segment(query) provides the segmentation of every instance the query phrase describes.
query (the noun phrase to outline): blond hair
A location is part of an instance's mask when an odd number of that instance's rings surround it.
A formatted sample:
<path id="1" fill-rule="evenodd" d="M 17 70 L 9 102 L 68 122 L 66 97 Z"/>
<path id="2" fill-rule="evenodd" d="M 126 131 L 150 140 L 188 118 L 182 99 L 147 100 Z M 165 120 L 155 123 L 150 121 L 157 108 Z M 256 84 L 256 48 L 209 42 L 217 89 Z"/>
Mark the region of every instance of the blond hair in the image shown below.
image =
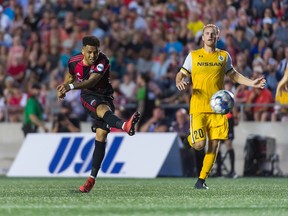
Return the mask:
<path id="1" fill-rule="evenodd" d="M 218 38 L 220 34 L 220 30 L 219 27 L 213 24 L 208 24 L 204 26 L 202 32 L 203 32 L 203 34 L 205 29 L 210 27 L 215 29 L 216 31 L 217 36 Z"/>

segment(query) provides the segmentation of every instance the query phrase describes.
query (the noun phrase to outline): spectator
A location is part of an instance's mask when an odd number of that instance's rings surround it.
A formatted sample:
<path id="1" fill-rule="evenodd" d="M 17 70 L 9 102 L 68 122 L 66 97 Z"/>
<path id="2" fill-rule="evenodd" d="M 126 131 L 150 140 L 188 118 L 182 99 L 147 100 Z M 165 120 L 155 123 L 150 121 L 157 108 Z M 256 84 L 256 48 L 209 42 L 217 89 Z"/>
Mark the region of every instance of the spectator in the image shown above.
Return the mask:
<path id="1" fill-rule="evenodd" d="M 9 122 L 20 122 L 22 121 L 23 111 L 27 101 L 27 94 L 21 91 L 22 90 L 18 87 L 20 86 L 15 86 L 9 98 L 7 98 L 6 104 L 8 108 L 8 118 Z"/>
<path id="2" fill-rule="evenodd" d="M 190 125 L 189 116 L 187 112 L 184 108 L 181 108 L 176 111 L 175 119 L 176 120 L 172 122 L 170 129 L 170 131 L 175 132 L 177 132 L 180 138 L 183 139 L 184 139 L 186 134 L 189 129 Z"/>
<path id="3" fill-rule="evenodd" d="M 183 50 L 183 45 L 177 38 L 176 32 L 172 29 L 168 30 L 168 32 L 166 38 L 167 36 L 167 43 L 165 45 L 165 51 L 168 53 L 176 52 L 177 54 L 181 54 Z"/>
<path id="4" fill-rule="evenodd" d="M 45 115 L 46 115 L 48 120 L 51 121 L 52 121 L 53 117 L 54 116 L 59 113 L 60 113 L 61 107 L 59 104 L 57 97 L 57 93 L 56 88 L 59 83 L 56 79 L 51 79 L 51 81 L 49 83 L 47 91 L 45 100 L 46 102 L 45 111 Z"/>
<path id="5" fill-rule="evenodd" d="M 40 95 L 41 86 L 37 83 L 36 83 L 32 85 L 31 90 L 31 94 L 29 98 L 25 107 L 24 114 L 24 118 L 23 125 L 22 129 L 25 137 L 28 133 L 34 133 L 38 132 L 38 127 L 42 128 L 44 132 L 48 132 L 48 128 L 45 126 L 45 122 L 43 120 L 43 110 L 42 106 L 38 100 L 38 98 Z"/>
<path id="6" fill-rule="evenodd" d="M 288 17 L 284 15 L 284 16 L 281 17 L 281 20 L 279 26 L 278 25 L 273 35 L 272 36 L 273 45 L 273 49 L 276 49 L 281 46 L 287 46 L 288 44 Z"/>
<path id="7" fill-rule="evenodd" d="M 137 84 L 138 88 L 136 90 L 136 96 L 137 110 L 142 113 L 142 117 L 139 121 L 139 125 L 138 123 L 139 128 L 149 119 L 151 118 L 153 114 L 153 110 L 155 107 L 157 98 L 160 93 L 160 89 L 158 87 L 155 83 L 151 82 L 149 77 L 148 74 L 139 74 L 137 77 Z"/>
<path id="8" fill-rule="evenodd" d="M 2 88 L 0 88 L 0 122 L 3 122 L 5 119 L 5 111 L 6 113 L 5 106 L 5 100 Z"/>
<path id="9" fill-rule="evenodd" d="M 236 49 L 241 51 L 242 52 L 246 53 L 244 54 L 249 54 L 251 45 L 250 46 L 250 42 L 245 38 L 245 28 L 241 27 L 242 26 L 237 26 L 235 30 L 235 37 L 234 41 Z"/>
<path id="10" fill-rule="evenodd" d="M 139 131 L 142 132 L 167 132 L 169 128 L 169 126 L 168 119 L 166 118 L 164 109 L 160 107 L 156 107 L 153 109 L 153 113 L 152 117 L 145 122 L 144 123 L 140 128 Z"/>
<path id="11" fill-rule="evenodd" d="M 288 46 L 286 46 L 284 50 L 284 52 L 285 58 L 282 59 L 278 65 L 277 63 L 276 75 L 278 83 L 282 78 L 284 74 L 285 70 L 287 66 L 288 60 Z"/>
<path id="12" fill-rule="evenodd" d="M 136 84 L 133 79 L 133 75 L 130 73 L 125 73 L 123 77 L 123 81 L 124 82 L 120 83 L 119 89 L 121 93 L 125 96 L 128 101 L 133 101 L 135 97 L 135 92 Z"/>
<path id="13" fill-rule="evenodd" d="M 198 8 L 194 8 L 193 10 L 190 10 L 190 12 L 188 20 L 187 28 L 191 31 L 193 36 L 195 37 L 196 34 L 203 29 L 204 25 L 203 21 L 201 20 L 199 16 L 201 12 L 200 11 Z"/>
<path id="14" fill-rule="evenodd" d="M 250 78 L 252 75 L 252 70 L 249 66 L 249 64 L 248 64 L 246 55 L 243 53 L 241 52 L 237 54 L 236 58 L 236 62 L 235 69 L 236 67 L 237 71 L 241 71 L 241 74 L 246 77 Z"/>
<path id="15" fill-rule="evenodd" d="M 163 50 L 159 53 L 159 57 L 154 59 L 151 71 L 151 75 L 152 79 L 156 82 L 161 86 L 164 78 L 166 75 L 167 74 L 170 63 L 170 59 L 168 58 L 167 53 Z"/>
<path id="16" fill-rule="evenodd" d="M 20 36 L 15 36 L 13 39 L 13 44 L 9 49 L 8 57 L 7 70 L 10 75 L 11 76 L 15 79 L 20 82 L 23 80 L 25 73 L 24 54 L 25 49 L 23 45 L 21 44 L 21 40 Z"/>
<path id="17" fill-rule="evenodd" d="M 54 120 L 52 126 L 51 132 L 61 133 L 70 132 L 79 132 L 81 131 L 80 122 L 79 118 L 75 115 L 73 115 L 72 111 L 72 107 L 70 103 L 66 101 L 63 101 L 60 113 L 54 116 Z"/>
<path id="18" fill-rule="evenodd" d="M 252 110 L 253 116 L 253 120 L 256 121 L 260 121 L 264 122 L 270 119 L 271 121 L 271 116 L 273 112 L 273 107 L 267 105 L 275 102 L 274 101 L 271 91 L 268 89 L 256 89 L 254 88 L 250 90 L 249 91 L 247 95 L 247 104 L 252 104 L 252 103 L 256 105 L 255 107 L 246 107 L 246 112 L 251 112 Z M 258 78 L 262 76 L 263 70 L 261 67 L 257 66 L 258 67 L 253 68 L 253 79 Z"/>
<path id="19" fill-rule="evenodd" d="M 278 83 L 277 77 L 276 75 L 277 61 L 273 58 L 273 54 L 272 49 L 268 47 L 268 48 L 265 49 L 263 56 L 263 58 L 265 65 L 264 69 L 266 77 L 267 84 L 266 84 L 273 96 L 273 98 L 275 98 L 276 90 Z"/>
<path id="20" fill-rule="evenodd" d="M 4 9 L 2 5 L 0 5 L 0 31 L 4 31 L 8 29 L 10 24 L 11 24 L 11 23 L 8 16 L 4 13 Z"/>

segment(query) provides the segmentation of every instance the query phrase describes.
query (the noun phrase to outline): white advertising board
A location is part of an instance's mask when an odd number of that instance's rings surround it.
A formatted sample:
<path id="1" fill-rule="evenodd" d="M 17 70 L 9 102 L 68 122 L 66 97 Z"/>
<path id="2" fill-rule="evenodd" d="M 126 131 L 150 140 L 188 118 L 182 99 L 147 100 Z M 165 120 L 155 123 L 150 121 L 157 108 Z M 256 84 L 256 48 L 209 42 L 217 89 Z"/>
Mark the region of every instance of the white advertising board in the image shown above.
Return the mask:
<path id="1" fill-rule="evenodd" d="M 177 133 L 138 133 L 131 137 L 124 133 L 109 133 L 107 143 L 106 154 L 99 172 L 98 177 L 144 178 L 154 178 L 159 175 L 164 176 L 182 176 L 182 168 L 181 164 Z M 91 169 L 94 146 L 95 135 L 90 133 L 63 133 L 43 134 L 29 134 L 24 141 L 12 165 L 6 176 L 45 177 L 87 177 L 90 173 Z"/>

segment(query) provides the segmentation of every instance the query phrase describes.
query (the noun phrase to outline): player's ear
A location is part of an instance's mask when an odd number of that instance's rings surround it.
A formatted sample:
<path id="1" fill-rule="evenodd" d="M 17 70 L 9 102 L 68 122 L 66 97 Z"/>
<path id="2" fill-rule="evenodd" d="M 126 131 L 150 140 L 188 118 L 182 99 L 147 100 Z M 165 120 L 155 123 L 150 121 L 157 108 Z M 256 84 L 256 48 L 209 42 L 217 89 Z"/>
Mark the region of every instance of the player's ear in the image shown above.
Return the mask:
<path id="1" fill-rule="evenodd" d="M 84 55 L 85 49 L 84 51 L 85 47 L 82 47 L 81 53 Z"/>

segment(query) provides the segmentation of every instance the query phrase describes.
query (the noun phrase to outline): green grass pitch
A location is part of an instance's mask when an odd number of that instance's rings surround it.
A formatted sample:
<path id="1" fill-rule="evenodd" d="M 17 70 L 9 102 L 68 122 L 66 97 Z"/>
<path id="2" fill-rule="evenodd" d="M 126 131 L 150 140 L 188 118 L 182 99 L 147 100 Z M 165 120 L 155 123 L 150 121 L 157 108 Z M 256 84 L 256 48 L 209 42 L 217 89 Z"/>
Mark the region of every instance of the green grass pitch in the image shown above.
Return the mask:
<path id="1" fill-rule="evenodd" d="M 288 178 L 240 178 L 236 179 L 216 178 L 208 178 L 207 183 L 210 188 L 209 190 L 199 190 L 193 189 L 196 178 L 167 178 L 145 179 L 115 179 L 99 178 L 93 190 L 88 194 L 82 194 L 78 192 L 78 187 L 87 179 L 81 178 L 14 178 L 0 177 L 0 216 L 12 215 L 23 216 L 46 216 L 50 215 L 54 216 L 91 215 L 121 215 L 125 216 L 132 215 L 150 215 L 154 216 L 163 215 L 195 215 L 200 216 L 209 215 L 218 216 L 251 215 L 255 216 L 259 215 L 276 216 L 288 216 Z"/>

